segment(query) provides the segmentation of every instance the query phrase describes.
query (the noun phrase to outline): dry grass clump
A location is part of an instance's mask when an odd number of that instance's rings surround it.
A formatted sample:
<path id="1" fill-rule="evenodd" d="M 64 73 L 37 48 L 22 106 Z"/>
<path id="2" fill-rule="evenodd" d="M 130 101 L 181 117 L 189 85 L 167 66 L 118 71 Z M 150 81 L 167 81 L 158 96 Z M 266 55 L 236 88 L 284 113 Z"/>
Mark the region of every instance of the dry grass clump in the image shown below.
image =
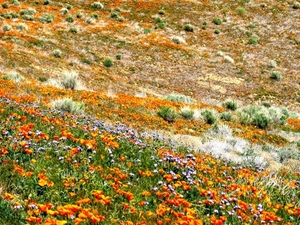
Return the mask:
<path id="1" fill-rule="evenodd" d="M 68 71 L 66 70 L 62 72 L 62 76 L 60 78 L 56 79 L 49 79 L 46 83 L 46 84 L 54 86 L 60 88 L 68 89 L 73 90 L 86 90 L 86 88 L 78 77 L 79 75 L 74 71 Z"/>
<path id="2" fill-rule="evenodd" d="M 68 98 L 61 98 L 63 99 L 58 99 L 51 101 L 51 108 L 57 110 L 74 114 L 80 114 L 84 112 L 85 104 L 80 102 L 74 101 L 72 99 Z"/>

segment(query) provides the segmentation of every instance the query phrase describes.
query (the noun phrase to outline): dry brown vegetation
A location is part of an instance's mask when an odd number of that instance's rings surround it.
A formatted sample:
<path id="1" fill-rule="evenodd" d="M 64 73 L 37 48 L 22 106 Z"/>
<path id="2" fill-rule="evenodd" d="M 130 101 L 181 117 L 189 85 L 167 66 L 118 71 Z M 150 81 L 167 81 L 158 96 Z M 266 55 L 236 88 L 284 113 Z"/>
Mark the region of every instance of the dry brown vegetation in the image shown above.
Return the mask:
<path id="1" fill-rule="evenodd" d="M 58 76 L 65 69 L 78 71 L 89 87 L 96 91 L 106 91 L 110 83 L 115 93 L 124 93 L 135 94 L 141 88 L 148 90 L 147 95 L 176 92 L 192 96 L 200 101 L 215 100 L 219 102 L 229 97 L 240 100 L 245 103 L 260 101 L 267 101 L 273 104 L 299 109 L 297 98 L 299 94 L 299 43 L 300 39 L 299 10 L 292 7 L 293 2 L 282 1 L 169 1 L 102 1 L 104 7 L 101 11 L 90 8 L 93 1 L 54 1 L 44 6 L 41 1 L 20 1 L 20 5 L 14 5 L 8 2 L 8 8 L 1 8 L 2 19 L 1 23 L 12 26 L 12 31 L 4 31 L 1 27 L 1 71 L 5 74 L 12 70 L 20 73 L 30 79 L 38 79 Z M 122 60 L 114 60 L 114 66 L 106 69 L 102 62 L 107 56 L 114 58 L 118 54 L 122 55 Z M 32 21 L 24 20 L 19 11 L 31 8 L 36 10 Z M 54 18 L 52 23 L 40 23 L 39 18 L 46 13 L 51 14 Z M 282 73 L 282 80 L 276 81 L 270 79 L 270 74 L 275 69 Z M 171 40 L 173 36 L 180 36 L 185 40 L 185 44 L 174 44 Z M 258 44 L 249 44 L 248 40 L 251 35 L 257 35 L 259 39 Z M 60 11 L 69 2 L 73 7 L 64 16 Z M 54 49 L 61 49 L 62 55 L 59 59 L 50 55 Z M 165 21 L 166 28 L 157 28 L 157 16 Z M 98 18 L 91 24 L 86 22 L 92 13 L 98 13 Z M 28 30 L 19 31 L 15 27 L 22 22 L 28 26 Z M 194 26 L 194 32 L 187 32 L 182 28 L 188 23 Z M 278 68 L 268 68 L 269 60 L 275 60 Z M 219 26 L 213 23 L 213 18 L 219 18 L 224 21 Z M 235 10 L 242 6 L 246 12 L 240 16 Z M 116 12 L 123 21 L 111 17 L 110 12 Z M 7 19 L 7 13 L 14 13 L 19 18 Z M 75 22 L 69 23 L 64 20 L 71 15 Z M 234 63 L 226 62 L 224 56 L 232 57 Z M 74 33 L 69 31 L 70 27 L 76 28 L 78 32 Z M 82 18 L 76 18 L 76 13 L 82 13 Z M 151 29 L 149 34 L 144 33 L 145 28 Z M 214 34 L 215 29 L 220 30 L 220 34 Z M 164 14 L 159 14 L 159 10 L 164 10 Z M 207 21 L 205 30 L 202 24 Z"/>

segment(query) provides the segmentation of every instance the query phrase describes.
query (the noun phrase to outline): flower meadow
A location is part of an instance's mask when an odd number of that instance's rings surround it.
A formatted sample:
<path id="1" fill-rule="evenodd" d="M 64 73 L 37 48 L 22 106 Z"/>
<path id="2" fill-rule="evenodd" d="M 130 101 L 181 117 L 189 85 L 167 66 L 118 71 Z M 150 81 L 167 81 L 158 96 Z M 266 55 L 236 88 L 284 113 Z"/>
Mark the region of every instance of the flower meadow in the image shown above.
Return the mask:
<path id="1" fill-rule="evenodd" d="M 219 224 L 299 224 L 300 220 L 300 173 L 283 171 L 276 173 L 257 167 L 246 167 L 216 158 L 204 153 L 190 151 L 174 142 L 159 135 L 148 132 L 140 133 L 120 123 L 113 124 L 101 121 L 89 115 L 73 115 L 62 111 L 48 110 L 31 103 L 18 103 L 6 97 L 1 97 L 0 123 L 1 127 L 0 170 L 1 197 L 0 206 L 0 224 Z"/>
<path id="2" fill-rule="evenodd" d="M 88 225 L 92 224 L 123 225 L 139 224 L 220 225 L 300 225 L 300 127 L 298 82 L 299 60 L 299 22 L 299 3 L 288 1 L 240 1 L 140 0 L 67 1 L 47 0 L 0 1 L 0 225 Z"/>

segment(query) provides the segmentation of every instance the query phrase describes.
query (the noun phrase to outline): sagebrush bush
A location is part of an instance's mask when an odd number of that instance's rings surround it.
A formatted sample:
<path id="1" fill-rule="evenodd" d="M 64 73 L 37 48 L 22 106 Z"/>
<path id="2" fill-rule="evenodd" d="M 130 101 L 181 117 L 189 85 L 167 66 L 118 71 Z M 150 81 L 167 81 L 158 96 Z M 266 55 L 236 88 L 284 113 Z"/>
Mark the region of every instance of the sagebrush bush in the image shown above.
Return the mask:
<path id="1" fill-rule="evenodd" d="M 23 14 L 22 19 L 29 21 L 33 21 L 34 20 L 34 16 L 32 15 L 24 15 Z"/>
<path id="2" fill-rule="evenodd" d="M 159 116 L 165 120 L 169 122 L 174 122 L 176 120 L 177 116 L 177 114 L 175 110 L 169 107 L 163 107 L 157 112 L 158 116 Z"/>
<path id="3" fill-rule="evenodd" d="M 25 80 L 25 77 L 17 73 L 12 73 L 7 75 L 6 75 L 2 77 L 3 79 L 8 80 L 12 80 L 17 83 L 21 81 Z"/>
<path id="4" fill-rule="evenodd" d="M 165 13 L 165 10 L 161 9 L 160 11 L 159 9 L 159 14 L 162 15 L 166 14 Z"/>
<path id="5" fill-rule="evenodd" d="M 201 114 L 203 118 L 204 121 L 208 124 L 214 124 L 217 120 L 216 116 L 214 114 L 211 110 L 205 110 L 201 112 Z"/>
<path id="6" fill-rule="evenodd" d="M 12 30 L 12 26 L 11 26 L 8 24 L 4 23 L 2 27 L 2 29 L 4 32 L 11 31 Z"/>
<path id="7" fill-rule="evenodd" d="M 93 3 L 89 6 L 93 9 L 103 9 L 104 7 L 105 6 L 101 3 L 99 2 L 95 2 Z"/>
<path id="8" fill-rule="evenodd" d="M 119 17 L 118 13 L 114 12 L 111 12 L 110 17 L 111 18 L 118 18 Z"/>
<path id="9" fill-rule="evenodd" d="M 32 8 L 28 8 L 27 10 L 20 10 L 19 14 L 22 15 L 34 15 L 37 11 L 36 10 Z"/>
<path id="10" fill-rule="evenodd" d="M 268 109 L 262 106 L 249 105 L 251 106 L 244 107 L 241 111 L 239 115 L 240 119 L 240 122 L 245 125 L 247 125 L 251 124 L 256 126 L 259 128 L 266 128 L 272 121 L 269 115 Z"/>
<path id="11" fill-rule="evenodd" d="M 48 79 L 46 84 L 60 88 L 74 90 L 86 90 L 86 88 L 78 77 L 80 76 L 74 71 L 70 71 L 66 70 L 64 71 L 63 71 L 61 76 L 57 79 L 53 79 L 53 78 Z"/>
<path id="12" fill-rule="evenodd" d="M 42 14 L 44 15 L 40 17 L 39 20 L 41 23 L 52 23 L 54 19 L 53 15 L 45 13 L 46 14 Z"/>
<path id="13" fill-rule="evenodd" d="M 117 60 L 121 60 L 122 56 L 121 54 L 117 54 L 116 57 Z"/>
<path id="14" fill-rule="evenodd" d="M 295 9 L 300 9 L 300 2 L 294 2 L 292 8 Z"/>
<path id="15" fill-rule="evenodd" d="M 12 0 L 12 4 L 15 5 L 19 5 L 20 4 L 18 0 Z"/>
<path id="16" fill-rule="evenodd" d="M 28 30 L 28 26 L 24 23 L 19 23 L 16 27 L 17 30 Z"/>
<path id="17" fill-rule="evenodd" d="M 266 114 L 262 113 L 256 113 L 258 114 L 254 114 L 252 120 L 252 124 L 258 127 L 259 128 L 263 129 L 267 127 L 271 122 L 271 120 Z"/>
<path id="18" fill-rule="evenodd" d="M 1 4 L 2 8 L 7 9 L 9 6 L 7 2 L 5 2 Z"/>
<path id="19" fill-rule="evenodd" d="M 73 9 L 72 8 L 72 5 L 70 4 L 66 4 L 66 8 L 69 10 Z"/>
<path id="20" fill-rule="evenodd" d="M 258 44 L 259 40 L 259 37 L 256 35 L 251 35 L 248 40 L 248 44 Z"/>
<path id="21" fill-rule="evenodd" d="M 177 36 L 173 36 L 171 40 L 172 40 L 173 43 L 178 44 L 184 44 L 185 42 L 184 38 Z"/>
<path id="22" fill-rule="evenodd" d="M 78 33 L 78 29 L 74 27 L 72 27 L 68 30 L 70 31 L 68 32 L 75 33 L 73 34 Z"/>
<path id="23" fill-rule="evenodd" d="M 274 80 L 281 80 L 282 77 L 280 72 L 276 71 L 273 71 L 271 74 L 270 78 Z"/>
<path id="24" fill-rule="evenodd" d="M 193 120 L 194 118 L 194 110 L 193 110 L 188 107 L 183 107 L 180 111 L 180 115 L 184 118 L 188 120 Z"/>
<path id="25" fill-rule="evenodd" d="M 269 60 L 268 65 L 269 68 L 276 68 L 277 66 L 277 62 L 274 60 Z"/>
<path id="26" fill-rule="evenodd" d="M 193 32 L 194 30 L 194 26 L 190 24 L 185 24 L 184 26 L 184 30 L 188 32 Z"/>
<path id="27" fill-rule="evenodd" d="M 66 8 L 62 8 L 60 11 L 61 14 L 64 15 L 68 14 L 69 10 Z"/>
<path id="28" fill-rule="evenodd" d="M 100 16 L 96 13 L 94 13 L 90 15 L 90 18 L 93 19 L 98 19 L 99 17 Z"/>
<path id="29" fill-rule="evenodd" d="M 236 14 L 240 15 L 241 16 L 245 14 L 246 14 L 246 9 L 242 7 L 237 7 L 235 10 Z"/>
<path id="30" fill-rule="evenodd" d="M 113 64 L 113 59 L 109 57 L 105 58 L 105 60 L 103 61 L 103 65 L 106 67 L 111 67 Z"/>
<path id="31" fill-rule="evenodd" d="M 188 104 L 195 104 L 196 102 L 196 100 L 189 96 L 182 95 L 178 94 L 170 94 L 166 96 L 165 99 L 173 102 L 180 102 Z"/>
<path id="32" fill-rule="evenodd" d="M 54 100 L 51 102 L 51 108 L 53 109 L 62 111 L 67 112 L 74 114 L 76 114 L 83 113 L 84 111 L 85 106 L 84 103 L 73 101 L 72 99 L 68 98 L 64 98 L 60 99 Z"/>
<path id="33" fill-rule="evenodd" d="M 221 20 L 223 19 L 217 18 L 213 18 L 213 23 L 217 25 L 221 25 L 223 21 Z"/>
<path id="34" fill-rule="evenodd" d="M 66 89 L 75 90 L 77 85 L 78 85 L 78 80 L 77 82 L 78 74 L 75 72 L 69 71 L 65 71 L 61 80 L 61 82 L 62 86 Z"/>
<path id="35" fill-rule="evenodd" d="M 54 51 L 53 49 L 52 55 L 57 58 L 61 58 L 62 54 L 61 50 L 57 49 L 55 49 Z"/>
<path id="36" fill-rule="evenodd" d="M 79 12 L 77 13 L 76 14 L 76 18 L 82 18 L 83 17 L 83 13 Z"/>
<path id="37" fill-rule="evenodd" d="M 69 16 L 64 20 L 70 23 L 74 22 L 74 18 L 71 16 Z"/>
<path id="38" fill-rule="evenodd" d="M 229 100 L 224 102 L 223 102 L 222 106 L 225 108 L 229 109 L 233 111 L 235 111 L 237 108 L 237 103 L 233 101 Z"/>
<path id="39" fill-rule="evenodd" d="M 51 3 L 50 0 L 43 0 L 43 5 L 49 5 Z"/>
<path id="40" fill-rule="evenodd" d="M 230 112 L 224 111 L 226 112 L 222 112 L 220 116 L 220 118 L 226 121 L 231 121 L 232 119 L 232 114 Z"/>

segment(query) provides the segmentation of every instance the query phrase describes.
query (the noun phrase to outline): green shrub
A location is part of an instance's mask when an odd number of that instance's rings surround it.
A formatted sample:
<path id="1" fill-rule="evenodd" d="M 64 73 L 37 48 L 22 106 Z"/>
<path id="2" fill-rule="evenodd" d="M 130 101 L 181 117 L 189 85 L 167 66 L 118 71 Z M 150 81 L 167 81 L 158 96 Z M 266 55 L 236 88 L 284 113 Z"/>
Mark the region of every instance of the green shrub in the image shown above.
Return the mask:
<path id="1" fill-rule="evenodd" d="M 151 33 L 151 29 L 149 28 L 144 28 L 144 33 L 147 34 Z"/>
<path id="2" fill-rule="evenodd" d="M 78 78 L 78 74 L 75 72 L 70 71 L 70 72 L 65 71 L 61 80 L 61 85 L 66 89 L 75 90 L 79 83 Z"/>
<path id="3" fill-rule="evenodd" d="M 109 57 L 105 58 L 105 60 L 103 61 L 103 65 L 106 67 L 111 67 L 113 64 L 113 59 Z"/>
<path id="4" fill-rule="evenodd" d="M 27 10 L 20 10 L 19 14 L 22 15 L 34 15 L 36 12 L 36 10 L 32 8 L 28 8 Z"/>
<path id="5" fill-rule="evenodd" d="M 11 73 L 13 74 L 9 74 L 2 77 L 4 80 L 11 80 L 17 83 L 21 81 L 25 80 L 24 76 L 21 75 L 17 73 Z"/>
<path id="6" fill-rule="evenodd" d="M 271 122 L 280 123 L 281 117 L 280 112 L 276 112 L 271 110 L 271 108 L 267 108 L 262 106 L 249 105 L 249 106 L 242 108 L 241 112 L 239 114 L 241 124 L 246 125 L 250 125 L 248 124 L 254 125 L 261 129 L 265 128 L 271 124 Z"/>
<path id="7" fill-rule="evenodd" d="M 49 23 L 53 22 L 54 18 L 53 15 L 49 14 L 45 13 L 47 14 L 45 14 L 39 18 L 39 21 L 43 23 Z"/>
<path id="8" fill-rule="evenodd" d="M 214 30 L 215 35 L 216 34 L 220 34 L 221 31 L 219 29 L 215 29 L 217 30 Z"/>
<path id="9" fill-rule="evenodd" d="M 104 5 L 99 2 L 95 2 L 93 3 L 89 6 L 93 9 L 103 9 L 104 7 Z"/>
<path id="10" fill-rule="evenodd" d="M 18 0 L 12 0 L 12 4 L 15 5 L 19 5 L 20 4 Z"/>
<path id="11" fill-rule="evenodd" d="M 26 15 L 28 14 L 24 15 L 23 14 L 22 19 L 29 21 L 33 21 L 34 20 L 34 16 L 32 15 Z"/>
<path id="12" fill-rule="evenodd" d="M 90 18 L 94 19 L 98 19 L 99 17 L 100 16 L 96 13 L 94 13 L 90 15 Z"/>
<path id="13" fill-rule="evenodd" d="M 194 30 L 194 26 L 190 24 L 185 24 L 184 26 L 184 30 L 188 32 L 193 32 Z"/>
<path id="14" fill-rule="evenodd" d="M 19 14 L 17 14 L 13 12 L 9 12 L 2 15 L 2 16 L 7 19 L 12 19 L 20 17 L 17 15 Z"/>
<path id="15" fill-rule="evenodd" d="M 156 20 L 156 24 L 157 24 L 156 28 L 159 28 L 164 29 L 166 26 L 166 21 L 159 17 L 157 17 Z"/>
<path id="16" fill-rule="evenodd" d="M 70 23 L 74 22 L 74 18 L 72 16 L 68 16 L 65 20 Z"/>
<path id="17" fill-rule="evenodd" d="M 178 94 L 170 94 L 166 96 L 165 99 L 173 102 L 180 102 L 188 104 L 195 104 L 196 102 L 196 100 L 189 96 L 182 95 Z"/>
<path id="18" fill-rule="evenodd" d="M 230 112 L 226 111 L 224 112 L 222 112 L 220 118 L 226 121 L 230 121 L 232 118 L 232 114 Z"/>
<path id="19" fill-rule="evenodd" d="M 67 4 L 66 7 L 69 11 L 70 10 L 72 9 L 72 5 L 71 4 Z"/>
<path id="20" fill-rule="evenodd" d="M 11 31 L 12 30 L 12 26 L 11 26 L 8 24 L 4 23 L 2 27 L 2 28 L 4 32 Z"/>
<path id="21" fill-rule="evenodd" d="M 182 37 L 178 36 L 173 36 L 172 38 L 172 42 L 176 44 L 184 44 L 185 42 L 185 41 Z"/>
<path id="22" fill-rule="evenodd" d="M 250 23 L 248 27 L 249 28 L 254 29 L 258 27 L 254 24 L 252 23 Z"/>
<path id="23" fill-rule="evenodd" d="M 159 9 L 159 14 L 162 15 L 166 14 L 165 13 L 165 10 L 161 9 L 160 11 Z"/>
<path id="24" fill-rule="evenodd" d="M 266 128 L 271 122 L 271 119 L 264 114 L 262 113 L 257 113 L 256 115 L 255 113 L 252 120 L 252 124 L 262 129 Z"/>
<path id="25" fill-rule="evenodd" d="M 77 28 L 73 27 L 72 26 L 69 30 L 69 32 L 74 33 L 74 34 L 77 33 L 78 33 L 78 32 Z"/>
<path id="26" fill-rule="evenodd" d="M 83 13 L 79 12 L 77 13 L 76 14 L 76 18 L 82 18 L 83 17 Z"/>
<path id="27" fill-rule="evenodd" d="M 41 82 L 46 82 L 47 80 L 47 78 L 45 77 L 38 77 L 38 80 Z"/>
<path id="28" fill-rule="evenodd" d="M 258 44 L 259 41 L 259 37 L 256 35 L 252 35 L 249 37 L 248 44 Z"/>
<path id="29" fill-rule="evenodd" d="M 28 30 L 28 26 L 24 23 L 19 23 L 16 27 L 17 30 Z"/>
<path id="30" fill-rule="evenodd" d="M 162 23 L 158 23 L 158 28 L 162 29 L 166 28 L 166 23 L 164 22 L 160 22 Z"/>
<path id="31" fill-rule="evenodd" d="M 2 8 L 7 9 L 9 6 L 7 2 L 5 2 L 1 4 Z"/>
<path id="32" fill-rule="evenodd" d="M 233 111 L 237 109 L 237 103 L 233 101 L 226 101 L 221 105 L 224 107 L 228 109 L 233 110 Z"/>
<path id="33" fill-rule="evenodd" d="M 177 116 L 177 114 L 175 110 L 169 107 L 163 107 L 157 112 L 158 116 L 159 116 L 165 120 L 169 122 L 174 122 L 176 120 Z"/>
<path id="34" fill-rule="evenodd" d="M 268 67 L 271 68 L 276 68 L 277 66 L 277 62 L 274 60 L 270 60 L 268 64 Z"/>
<path id="35" fill-rule="evenodd" d="M 270 78 L 276 80 L 281 80 L 281 76 L 282 77 L 280 72 L 276 71 L 273 71 L 271 74 Z"/>
<path id="36" fill-rule="evenodd" d="M 66 8 L 62 8 L 60 11 L 61 14 L 64 15 L 68 14 L 69 10 Z"/>
<path id="37" fill-rule="evenodd" d="M 182 117 L 188 120 L 193 120 L 194 118 L 194 110 L 192 110 L 188 107 L 185 107 L 181 109 L 180 114 Z"/>
<path id="38" fill-rule="evenodd" d="M 51 102 L 51 108 L 56 110 L 60 110 L 62 111 L 71 113 L 76 114 L 83 113 L 84 111 L 84 107 L 85 107 L 84 103 L 73 101 L 72 99 L 68 98 L 64 98 L 62 99 L 58 99 Z"/>
<path id="39" fill-rule="evenodd" d="M 245 14 L 246 14 L 246 12 L 245 8 L 241 7 L 237 7 L 235 10 L 236 14 L 240 15 L 241 16 Z"/>
<path id="40" fill-rule="evenodd" d="M 249 114 L 245 112 L 241 112 L 240 114 L 239 112 L 239 119 L 241 124 L 243 125 L 247 125 L 251 124 L 251 119 L 250 114 Z"/>
<path id="41" fill-rule="evenodd" d="M 110 15 L 110 18 L 118 18 L 119 17 L 118 13 L 114 12 L 113 11 Z"/>
<path id="42" fill-rule="evenodd" d="M 117 54 L 116 57 L 117 60 L 121 60 L 122 56 L 121 54 Z"/>
<path id="43" fill-rule="evenodd" d="M 215 123 L 217 120 L 217 118 L 213 115 L 212 111 L 208 110 L 203 110 L 205 111 L 201 112 L 201 114 L 203 117 L 204 121 L 208 124 L 210 124 L 210 125 Z"/>
<path id="44" fill-rule="evenodd" d="M 53 49 L 52 55 L 57 58 L 61 58 L 62 54 L 61 50 L 57 49 L 55 49 L 54 51 Z"/>
<path id="45" fill-rule="evenodd" d="M 96 21 L 96 19 L 94 18 L 87 18 L 86 21 L 86 23 L 90 24 L 94 24 Z"/>
<path id="46" fill-rule="evenodd" d="M 217 25 L 221 25 L 223 21 L 221 20 L 223 19 L 218 18 L 214 18 L 213 21 L 213 23 Z"/>
<path id="47" fill-rule="evenodd" d="M 43 5 L 49 5 L 51 2 L 48 0 L 43 0 Z"/>
<path id="48" fill-rule="evenodd" d="M 292 8 L 295 9 L 300 9 L 300 2 L 294 2 Z"/>

